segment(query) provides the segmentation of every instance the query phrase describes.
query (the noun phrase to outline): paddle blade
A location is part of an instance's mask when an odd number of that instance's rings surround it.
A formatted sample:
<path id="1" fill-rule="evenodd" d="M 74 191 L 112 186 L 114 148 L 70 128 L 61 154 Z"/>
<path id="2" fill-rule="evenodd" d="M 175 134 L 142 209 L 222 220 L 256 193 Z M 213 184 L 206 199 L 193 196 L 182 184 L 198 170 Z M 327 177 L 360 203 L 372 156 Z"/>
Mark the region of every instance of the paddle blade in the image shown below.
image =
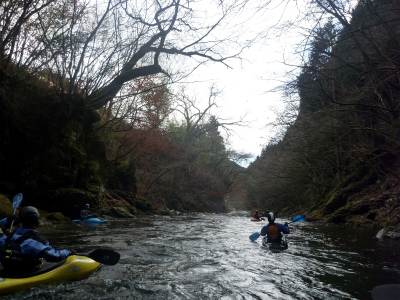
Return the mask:
<path id="1" fill-rule="evenodd" d="M 249 236 L 249 239 L 253 242 L 259 238 L 260 234 L 261 233 L 256 232 L 252 234 Z"/>
<path id="2" fill-rule="evenodd" d="M 294 217 L 291 223 L 303 221 L 306 221 L 306 216 L 304 215 L 299 215 L 295 217 Z"/>
<path id="3" fill-rule="evenodd" d="M 21 203 L 23 198 L 23 194 L 21 193 L 20 193 L 15 196 L 14 195 L 13 202 L 13 206 L 14 214 L 16 210 L 20 205 Z"/>
<path id="4" fill-rule="evenodd" d="M 117 252 L 111 250 L 103 249 L 97 249 L 87 255 L 90 258 L 100 263 L 107 265 L 114 265 L 118 263 L 120 258 L 120 254 Z"/>

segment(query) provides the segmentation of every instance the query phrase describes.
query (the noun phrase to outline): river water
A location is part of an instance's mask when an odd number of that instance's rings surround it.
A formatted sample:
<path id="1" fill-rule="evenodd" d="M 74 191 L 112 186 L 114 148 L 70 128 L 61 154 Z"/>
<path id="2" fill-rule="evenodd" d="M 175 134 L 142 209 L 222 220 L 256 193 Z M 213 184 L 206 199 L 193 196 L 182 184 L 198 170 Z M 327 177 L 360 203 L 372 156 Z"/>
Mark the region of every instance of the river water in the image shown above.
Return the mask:
<path id="1" fill-rule="evenodd" d="M 217 215 L 200 213 L 186 216 L 145 216 L 134 219 L 113 219 L 106 223 L 92 226 L 74 224 L 70 225 L 61 224 L 38 228 L 56 249 L 75 249 L 85 253 L 98 248 L 113 249 L 121 254 L 120 262 L 114 266 L 101 265 L 89 278 L 80 281 L 37 287 L 4 297 L 2 299 L 143 299 L 276 299 L 372 299 L 371 291 L 374 286 L 392 283 L 400 283 L 400 242 L 374 239 L 377 232 L 371 229 L 307 222 L 294 223 L 290 225 L 291 233 L 288 237 L 289 249 L 275 254 L 262 246 L 261 238 L 254 242 L 249 241 L 249 235 L 260 230 L 267 222 L 251 222 L 249 216 L 242 213 Z M 291 220 L 277 219 L 281 223 Z"/>

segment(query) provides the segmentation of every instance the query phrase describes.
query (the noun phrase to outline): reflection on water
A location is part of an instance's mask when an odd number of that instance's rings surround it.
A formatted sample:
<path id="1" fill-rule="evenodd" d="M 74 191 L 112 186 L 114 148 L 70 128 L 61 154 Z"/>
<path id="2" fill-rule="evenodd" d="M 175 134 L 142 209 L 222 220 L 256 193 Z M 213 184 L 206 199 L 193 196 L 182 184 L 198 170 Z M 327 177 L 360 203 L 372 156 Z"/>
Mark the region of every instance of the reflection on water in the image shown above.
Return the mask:
<path id="1" fill-rule="evenodd" d="M 273 253 L 263 247 L 260 239 L 253 243 L 248 238 L 250 234 L 259 231 L 265 222 L 253 223 L 247 215 L 232 215 L 196 214 L 198 215 L 169 217 L 162 216 L 140 217 L 130 220 L 111 220 L 107 223 L 95 226 L 79 225 L 60 225 L 39 229 L 55 248 L 70 248 L 84 252 L 99 248 L 113 249 L 121 254 L 120 263 L 115 266 L 102 266 L 86 280 L 43 287 L 38 287 L 2 298 L 10 299 L 224 299 L 371 299 L 371 291 L 374 286 L 391 283 L 400 283 L 400 249 L 398 241 L 380 241 L 374 238 L 376 231 L 369 229 L 303 222 L 290 224 L 292 233 L 288 236 L 290 248 L 280 253 Z"/>

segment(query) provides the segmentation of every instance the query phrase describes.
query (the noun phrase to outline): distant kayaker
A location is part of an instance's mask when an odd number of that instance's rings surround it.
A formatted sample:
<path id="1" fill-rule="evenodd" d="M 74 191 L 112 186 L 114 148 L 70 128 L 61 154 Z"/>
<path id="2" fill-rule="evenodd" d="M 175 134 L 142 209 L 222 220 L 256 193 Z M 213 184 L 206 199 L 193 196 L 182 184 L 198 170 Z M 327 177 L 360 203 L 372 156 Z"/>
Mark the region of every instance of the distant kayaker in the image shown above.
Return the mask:
<path id="1" fill-rule="evenodd" d="M 32 206 L 29 206 L 22 208 L 19 214 L 19 220 L 22 225 L 22 228 L 18 228 L 8 235 L 3 235 L 0 239 L 0 261 L 3 267 L 7 272 L 19 274 L 33 271 L 40 268 L 43 264 L 43 260 L 51 262 L 55 262 L 62 261 L 70 255 L 75 254 L 75 250 L 56 250 L 50 246 L 48 241 L 39 233 L 35 229 L 40 225 L 39 218 L 40 216 L 38 210 Z"/>
<path id="2" fill-rule="evenodd" d="M 259 213 L 258 214 L 258 210 L 257 209 L 253 217 L 254 218 L 259 220 L 261 217 Z"/>
<path id="3" fill-rule="evenodd" d="M 282 233 L 287 234 L 291 233 L 290 232 L 287 221 L 285 224 L 275 223 L 275 218 L 274 214 L 271 212 L 267 214 L 268 221 L 269 223 L 261 229 L 261 236 L 267 236 L 267 242 L 270 243 L 281 243 L 283 237 Z"/>
<path id="4" fill-rule="evenodd" d="M 81 220 L 84 220 L 85 219 L 97 217 L 98 216 L 94 213 L 91 213 L 89 210 L 90 206 L 89 204 L 85 204 L 84 209 L 81 211 L 80 216 L 81 216 Z"/>

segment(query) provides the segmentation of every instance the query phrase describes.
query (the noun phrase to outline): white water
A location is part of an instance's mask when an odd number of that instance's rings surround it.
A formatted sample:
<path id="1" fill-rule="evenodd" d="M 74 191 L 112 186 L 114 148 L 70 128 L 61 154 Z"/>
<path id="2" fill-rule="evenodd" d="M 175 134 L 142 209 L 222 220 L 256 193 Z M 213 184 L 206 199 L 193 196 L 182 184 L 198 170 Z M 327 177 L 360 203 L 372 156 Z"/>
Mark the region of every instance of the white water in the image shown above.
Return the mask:
<path id="1" fill-rule="evenodd" d="M 107 223 L 95 226 L 57 225 L 53 228 L 38 228 L 55 248 L 72 248 L 84 252 L 99 248 L 113 249 L 121 254 L 120 263 L 114 266 L 102 266 L 88 278 L 82 281 L 35 288 L 4 297 L 4 299 L 208 299 L 324 299 L 372 299 L 371 291 L 374 286 L 391 283 L 400 283 L 400 243 L 396 241 L 380 241 L 374 238 L 375 230 L 305 222 L 290 224 L 292 233 L 288 236 L 290 248 L 280 253 L 273 253 L 261 246 L 261 238 L 252 244 L 248 238 L 250 234 L 259 231 L 266 222 L 250 222 L 250 216 L 231 215 L 197 214 L 189 216 L 163 217 L 140 217 L 130 220 L 111 220 Z"/>

